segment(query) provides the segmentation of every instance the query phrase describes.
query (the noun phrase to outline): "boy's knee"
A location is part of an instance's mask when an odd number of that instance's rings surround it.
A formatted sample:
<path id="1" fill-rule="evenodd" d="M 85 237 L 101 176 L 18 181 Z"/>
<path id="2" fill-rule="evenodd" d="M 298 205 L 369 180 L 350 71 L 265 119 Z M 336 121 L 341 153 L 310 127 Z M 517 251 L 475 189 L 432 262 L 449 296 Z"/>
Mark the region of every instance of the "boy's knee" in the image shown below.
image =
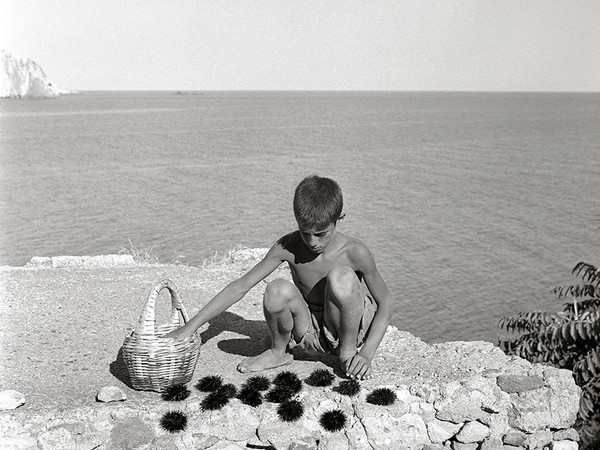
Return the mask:
<path id="1" fill-rule="evenodd" d="M 340 267 L 333 268 L 328 274 L 327 277 L 328 288 L 335 297 L 339 299 L 343 299 L 354 296 L 359 292 L 359 281 L 353 269 L 347 266 Z"/>
<path id="2" fill-rule="evenodd" d="M 289 281 L 281 279 L 276 279 L 268 283 L 264 293 L 263 302 L 265 308 L 270 311 L 278 311 L 284 308 L 295 295 L 294 286 Z"/>

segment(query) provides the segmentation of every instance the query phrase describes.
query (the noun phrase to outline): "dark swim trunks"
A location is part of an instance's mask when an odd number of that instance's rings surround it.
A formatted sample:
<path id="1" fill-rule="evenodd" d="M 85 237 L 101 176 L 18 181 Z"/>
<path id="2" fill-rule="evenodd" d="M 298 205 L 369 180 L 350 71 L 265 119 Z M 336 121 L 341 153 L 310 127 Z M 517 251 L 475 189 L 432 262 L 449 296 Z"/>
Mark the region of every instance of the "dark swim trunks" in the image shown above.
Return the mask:
<path id="1" fill-rule="evenodd" d="M 329 330 L 324 322 L 324 306 L 318 305 L 306 304 L 311 317 L 307 331 L 298 342 L 293 334 L 288 345 L 290 349 L 297 348 L 308 351 L 338 355 L 339 339 L 334 337 L 333 333 Z M 357 338 L 357 348 L 362 346 L 367 335 L 372 321 L 377 309 L 377 304 L 368 290 L 365 286 L 361 284 L 364 302 L 363 313 Z"/>

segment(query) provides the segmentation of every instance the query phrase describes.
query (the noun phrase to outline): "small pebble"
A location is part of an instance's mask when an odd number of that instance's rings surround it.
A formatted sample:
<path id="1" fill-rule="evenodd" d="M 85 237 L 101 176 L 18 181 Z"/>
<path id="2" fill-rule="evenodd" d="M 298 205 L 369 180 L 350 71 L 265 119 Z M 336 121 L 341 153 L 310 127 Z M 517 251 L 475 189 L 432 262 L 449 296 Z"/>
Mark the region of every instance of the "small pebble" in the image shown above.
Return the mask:
<path id="1" fill-rule="evenodd" d="M 96 400 L 104 403 L 122 401 L 126 400 L 127 396 L 122 390 L 122 389 L 116 386 L 106 386 L 101 388 L 97 395 Z"/>
<path id="2" fill-rule="evenodd" d="M 0 393 L 0 410 L 13 410 L 25 404 L 25 398 L 23 394 L 17 391 L 13 390 L 6 390 L 1 392 Z"/>

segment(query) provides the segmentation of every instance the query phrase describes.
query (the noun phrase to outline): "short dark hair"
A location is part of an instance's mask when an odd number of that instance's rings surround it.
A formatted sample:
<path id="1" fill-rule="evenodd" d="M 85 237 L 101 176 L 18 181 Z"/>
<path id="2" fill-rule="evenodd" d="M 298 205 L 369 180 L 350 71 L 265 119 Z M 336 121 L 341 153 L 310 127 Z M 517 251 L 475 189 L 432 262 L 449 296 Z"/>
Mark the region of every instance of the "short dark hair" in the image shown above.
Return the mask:
<path id="1" fill-rule="evenodd" d="M 305 178 L 300 182 L 295 191 L 293 205 L 294 209 L 294 213 L 300 229 L 307 229 L 314 228 L 320 230 L 324 229 L 341 218 L 343 206 L 343 198 L 340 186 L 332 179 L 321 177 L 316 175 L 312 175 Z"/>

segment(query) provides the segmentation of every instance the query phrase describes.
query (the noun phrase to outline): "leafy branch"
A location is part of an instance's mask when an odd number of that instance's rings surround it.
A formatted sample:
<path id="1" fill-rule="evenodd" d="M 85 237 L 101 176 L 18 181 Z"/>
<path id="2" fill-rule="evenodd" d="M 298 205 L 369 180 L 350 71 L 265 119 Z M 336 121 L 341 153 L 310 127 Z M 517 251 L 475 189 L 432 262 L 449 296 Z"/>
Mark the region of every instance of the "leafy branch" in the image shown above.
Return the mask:
<path id="1" fill-rule="evenodd" d="M 498 345 L 505 353 L 518 356 L 533 362 L 550 364 L 561 368 L 572 369 L 576 383 L 582 388 L 580 407 L 578 419 L 582 440 L 592 448 L 600 442 L 598 435 L 600 427 L 600 270 L 591 264 L 579 262 L 571 273 L 581 281 L 573 285 L 557 287 L 551 291 L 560 298 L 571 298 L 572 301 L 564 305 L 563 311 L 555 313 L 543 312 L 521 312 L 511 317 L 500 319 L 499 326 L 515 336 L 501 338 Z"/>

